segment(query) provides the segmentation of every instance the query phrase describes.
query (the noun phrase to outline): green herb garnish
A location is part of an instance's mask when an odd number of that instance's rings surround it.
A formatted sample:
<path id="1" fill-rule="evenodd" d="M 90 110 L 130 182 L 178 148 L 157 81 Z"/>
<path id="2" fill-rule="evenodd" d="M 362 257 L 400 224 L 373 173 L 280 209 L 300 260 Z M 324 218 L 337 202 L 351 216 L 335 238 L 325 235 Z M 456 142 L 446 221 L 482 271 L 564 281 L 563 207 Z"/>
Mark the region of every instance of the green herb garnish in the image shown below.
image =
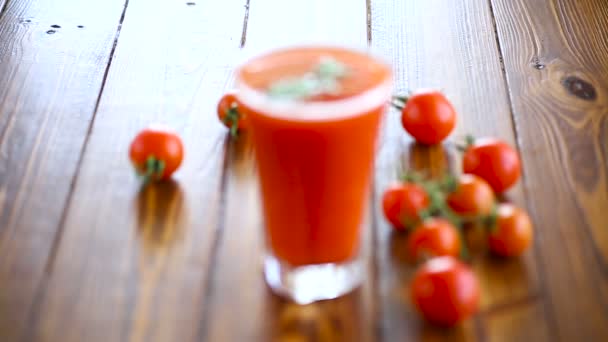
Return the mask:
<path id="1" fill-rule="evenodd" d="M 323 57 L 313 70 L 300 77 L 280 80 L 272 84 L 269 88 L 267 93 L 270 97 L 288 100 L 297 100 L 311 97 L 322 94 L 334 94 L 338 93 L 340 89 L 338 80 L 346 76 L 350 70 L 342 63 L 330 57 Z"/>

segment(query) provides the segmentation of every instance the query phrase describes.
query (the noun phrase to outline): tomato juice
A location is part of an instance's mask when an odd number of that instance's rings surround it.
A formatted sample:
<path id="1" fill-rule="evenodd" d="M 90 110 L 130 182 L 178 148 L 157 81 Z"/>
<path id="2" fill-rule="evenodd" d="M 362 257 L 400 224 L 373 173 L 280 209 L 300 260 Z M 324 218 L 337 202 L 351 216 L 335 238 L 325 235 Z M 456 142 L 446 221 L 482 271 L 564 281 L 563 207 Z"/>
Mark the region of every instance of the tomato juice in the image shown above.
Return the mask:
<path id="1" fill-rule="evenodd" d="M 278 51 L 250 60 L 237 71 L 238 98 L 251 126 L 252 139 L 258 167 L 267 242 L 270 253 L 280 260 L 292 266 L 347 262 L 357 256 L 368 202 L 379 130 L 385 108 L 391 93 L 391 72 L 387 66 L 364 53 L 339 48 L 321 47 L 305 47 Z M 272 92 L 277 89 L 289 96 L 276 98 Z M 326 78 L 323 68 L 330 70 Z"/>

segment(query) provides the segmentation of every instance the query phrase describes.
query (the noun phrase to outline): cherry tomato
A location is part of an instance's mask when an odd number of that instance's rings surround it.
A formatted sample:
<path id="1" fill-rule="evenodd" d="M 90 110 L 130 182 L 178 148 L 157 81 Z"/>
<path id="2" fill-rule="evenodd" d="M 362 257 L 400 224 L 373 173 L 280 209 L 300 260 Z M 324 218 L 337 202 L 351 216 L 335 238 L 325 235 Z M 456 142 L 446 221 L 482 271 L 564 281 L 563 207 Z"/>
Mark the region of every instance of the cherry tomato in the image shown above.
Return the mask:
<path id="1" fill-rule="evenodd" d="M 387 220 L 398 230 L 404 230 L 410 225 L 417 223 L 420 218 L 420 212 L 429 206 L 429 198 L 427 193 L 421 186 L 411 183 L 404 184 L 392 184 L 385 192 L 382 201 L 384 213 Z"/>
<path id="2" fill-rule="evenodd" d="M 510 146 L 506 143 L 496 139 L 486 138 L 477 140 L 472 144 L 466 148 L 463 158 L 463 172 L 476 175 L 486 180 L 496 193 L 502 193 L 516 183 L 520 176 L 521 165 L 518 153 Z"/>
<path id="3" fill-rule="evenodd" d="M 475 313 L 478 309 L 480 293 L 479 283 L 472 270 L 465 264 L 450 256 L 446 256 L 431 259 L 422 265 L 415 274 L 411 289 L 412 301 L 425 318 L 432 323 L 444 326 L 453 326 Z"/>
<path id="4" fill-rule="evenodd" d="M 459 177 L 456 190 L 447 196 L 447 202 L 453 211 L 462 216 L 474 217 L 475 216 L 485 216 L 490 214 L 495 204 L 495 196 L 492 189 L 486 181 L 474 175 L 464 174 Z"/>
<path id="5" fill-rule="evenodd" d="M 456 113 L 452 105 L 443 94 L 435 90 L 422 90 L 413 94 L 407 101 L 402 109 L 402 124 L 406 131 L 414 137 L 416 141 L 428 145 L 440 143 L 451 133 L 455 126 L 456 120 Z"/>
<path id="6" fill-rule="evenodd" d="M 498 205 L 497 214 L 497 218 L 496 225 L 489 235 L 488 240 L 490 250 L 495 253 L 502 256 L 520 256 L 530 245 L 533 238 L 533 233 L 531 220 L 525 211 L 511 204 L 506 203 Z"/>
<path id="7" fill-rule="evenodd" d="M 408 240 L 408 249 L 411 259 L 415 261 L 425 257 L 434 256 L 451 256 L 458 257 L 460 250 L 460 237 L 456 228 L 447 220 L 439 218 L 432 218 L 426 220 L 414 229 Z"/>
<path id="8" fill-rule="evenodd" d="M 131 144 L 129 153 L 131 161 L 135 168 L 137 173 L 146 180 L 166 180 L 177 170 L 181 163 L 183 158 L 183 145 L 181 140 L 177 134 L 168 128 L 161 126 L 151 126 L 138 133 Z"/>
<path id="9" fill-rule="evenodd" d="M 229 128 L 232 136 L 236 136 L 238 132 L 243 131 L 247 129 L 247 122 L 246 118 L 240 109 L 236 96 L 236 94 L 232 92 L 229 92 L 222 96 L 222 97 L 218 103 L 217 110 L 219 118 L 224 125 Z"/>

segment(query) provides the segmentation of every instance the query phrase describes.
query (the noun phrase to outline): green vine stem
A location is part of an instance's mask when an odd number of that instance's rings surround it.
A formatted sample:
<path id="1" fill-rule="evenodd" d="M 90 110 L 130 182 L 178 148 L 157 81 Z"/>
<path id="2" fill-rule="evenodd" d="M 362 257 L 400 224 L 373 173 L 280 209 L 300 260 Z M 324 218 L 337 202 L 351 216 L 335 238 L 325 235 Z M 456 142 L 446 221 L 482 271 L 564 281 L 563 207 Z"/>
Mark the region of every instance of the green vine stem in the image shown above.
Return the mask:
<path id="1" fill-rule="evenodd" d="M 438 180 L 429 180 L 422 174 L 418 172 L 410 172 L 402 176 L 403 181 L 417 184 L 423 187 L 429 196 L 430 204 L 426 210 L 419 214 L 421 220 L 436 216 L 442 217 L 452 223 L 458 231 L 461 242 L 460 257 L 464 260 L 470 260 L 470 255 L 464 232 L 464 227 L 467 220 L 456 213 L 447 205 L 446 195 L 456 190 L 457 185 L 457 181 L 455 177 L 451 175 L 446 175 Z"/>

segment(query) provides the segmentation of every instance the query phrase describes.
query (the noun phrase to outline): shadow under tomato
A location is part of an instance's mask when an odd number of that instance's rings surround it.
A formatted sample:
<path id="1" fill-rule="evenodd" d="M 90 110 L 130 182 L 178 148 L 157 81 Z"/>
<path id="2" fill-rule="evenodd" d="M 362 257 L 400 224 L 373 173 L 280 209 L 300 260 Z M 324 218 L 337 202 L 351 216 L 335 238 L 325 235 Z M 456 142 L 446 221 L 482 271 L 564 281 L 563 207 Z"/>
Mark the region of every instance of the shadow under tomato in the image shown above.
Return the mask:
<path id="1" fill-rule="evenodd" d="M 450 172 L 451 162 L 449 157 L 450 153 L 446 147 L 441 144 L 435 145 L 425 145 L 414 142 L 410 144 L 409 151 L 410 160 L 409 161 L 410 168 L 414 171 L 419 172 L 431 178 L 439 178 Z"/>
<path id="2" fill-rule="evenodd" d="M 270 308 L 271 330 L 274 335 L 270 340 L 281 341 L 350 341 L 361 340 L 366 333 L 364 329 L 372 327 L 363 317 L 362 302 L 363 293 L 362 289 L 358 289 L 348 294 L 336 299 L 317 302 L 305 305 L 300 305 L 273 294 L 269 293 L 271 304 Z"/>
<path id="3" fill-rule="evenodd" d="M 232 137 L 228 135 L 226 140 L 227 146 L 226 162 L 230 165 L 229 171 L 233 173 L 237 176 L 249 176 L 255 167 L 253 144 L 250 133 L 246 132 L 242 132 L 236 137 Z"/>
<path id="4" fill-rule="evenodd" d="M 396 265 L 402 265 L 406 267 L 413 266 L 408 255 L 407 244 L 408 239 L 410 234 L 407 232 L 400 232 L 394 230 L 390 233 L 389 242 L 390 258 L 392 263 Z"/>
<path id="5" fill-rule="evenodd" d="M 137 233 L 145 251 L 150 251 L 161 250 L 169 248 L 183 233 L 185 222 L 185 203 L 183 191 L 178 183 L 172 180 L 148 184 L 141 188 L 135 200 L 137 209 Z"/>
<path id="6" fill-rule="evenodd" d="M 498 256 L 488 251 L 486 255 L 477 259 L 474 266 L 483 273 L 483 281 L 489 284 L 485 287 L 487 291 L 502 291 L 509 292 L 518 291 L 517 287 L 523 284 L 535 283 L 535 280 L 529 278 L 535 276 L 529 273 L 529 269 L 526 265 L 525 259 L 525 255 L 518 257 L 508 257 Z M 533 253 L 533 251 L 529 251 L 526 253 Z"/>
<path id="7" fill-rule="evenodd" d="M 475 334 L 475 318 L 468 319 L 454 326 L 448 327 L 436 325 L 419 316 L 419 325 L 420 341 L 436 341 L 440 340 L 453 341 L 453 340 L 462 341 L 470 340 Z"/>

